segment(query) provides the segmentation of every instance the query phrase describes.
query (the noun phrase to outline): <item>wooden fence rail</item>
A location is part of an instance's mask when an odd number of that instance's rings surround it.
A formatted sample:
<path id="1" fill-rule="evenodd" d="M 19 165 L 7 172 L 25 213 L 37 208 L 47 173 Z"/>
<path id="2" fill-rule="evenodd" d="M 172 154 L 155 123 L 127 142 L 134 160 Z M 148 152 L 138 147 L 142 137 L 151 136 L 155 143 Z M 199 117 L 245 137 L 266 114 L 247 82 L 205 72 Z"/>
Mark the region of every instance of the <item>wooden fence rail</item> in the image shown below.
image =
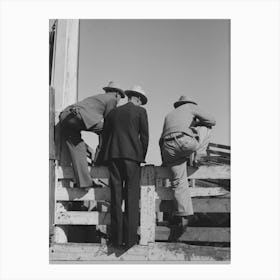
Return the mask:
<path id="1" fill-rule="evenodd" d="M 67 225 L 110 225 L 109 203 L 104 205 L 96 211 L 68 211 L 64 202 L 75 201 L 87 201 L 85 200 L 104 202 L 110 202 L 110 188 L 106 186 L 99 188 L 74 188 L 66 185 L 74 178 L 72 167 L 58 167 L 56 170 L 56 185 L 55 198 L 56 202 L 55 221 L 55 243 L 67 243 Z M 160 214 L 171 211 L 173 206 L 173 192 L 172 188 L 164 186 L 163 182 L 170 177 L 170 173 L 167 168 L 156 166 L 148 165 L 141 167 L 140 217 L 140 223 L 139 232 L 141 245 L 147 245 L 158 240 L 167 240 L 170 230 L 167 226 L 156 226 L 156 219 Z M 218 186 L 206 188 L 197 186 L 191 189 L 191 195 L 193 198 L 194 211 L 198 213 L 230 213 L 230 204 L 229 191 Z M 226 242 L 230 242 L 230 229 L 221 227 L 189 227 L 185 233 L 180 238 L 181 241 Z M 189 179 L 230 179 L 230 169 L 229 165 L 205 165 L 198 168 L 188 167 Z M 108 182 L 109 173 L 106 167 L 92 167 L 91 172 L 92 178 L 96 179 L 100 179 Z"/>

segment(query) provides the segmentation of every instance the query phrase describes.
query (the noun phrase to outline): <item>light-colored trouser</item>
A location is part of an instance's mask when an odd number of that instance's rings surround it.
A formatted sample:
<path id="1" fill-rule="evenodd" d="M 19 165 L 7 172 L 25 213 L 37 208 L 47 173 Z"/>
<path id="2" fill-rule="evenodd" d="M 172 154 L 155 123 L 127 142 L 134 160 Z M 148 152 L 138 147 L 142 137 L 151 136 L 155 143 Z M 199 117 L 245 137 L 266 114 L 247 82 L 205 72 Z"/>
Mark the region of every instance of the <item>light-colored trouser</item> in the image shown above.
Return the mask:
<path id="1" fill-rule="evenodd" d="M 198 127 L 204 129 L 201 129 L 201 135 L 197 134 L 201 137 L 198 142 L 195 138 L 186 135 L 180 138 L 175 137 L 183 133 L 173 133 L 169 134 L 166 138 L 175 138 L 174 140 L 168 141 L 163 141 L 161 147 L 161 151 L 163 164 L 169 167 L 171 171 L 172 176 L 171 181 L 171 185 L 174 190 L 174 195 L 175 201 L 177 205 L 177 211 L 174 215 L 182 216 L 186 216 L 193 215 L 193 207 L 190 192 L 187 176 L 187 157 L 194 152 L 198 151 L 202 151 L 208 144 L 210 140 L 210 132 L 205 130 L 211 130 L 205 127 Z"/>

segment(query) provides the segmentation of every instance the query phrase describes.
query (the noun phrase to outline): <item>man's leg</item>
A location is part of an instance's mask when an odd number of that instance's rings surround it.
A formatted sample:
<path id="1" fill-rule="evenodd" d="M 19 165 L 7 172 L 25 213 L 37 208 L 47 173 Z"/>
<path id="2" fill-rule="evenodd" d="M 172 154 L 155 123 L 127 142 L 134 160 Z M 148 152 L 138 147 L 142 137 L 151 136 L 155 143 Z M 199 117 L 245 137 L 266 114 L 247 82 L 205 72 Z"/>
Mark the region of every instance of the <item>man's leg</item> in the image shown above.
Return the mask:
<path id="1" fill-rule="evenodd" d="M 109 164 L 110 179 L 111 193 L 111 205 L 110 209 L 111 217 L 111 241 L 114 246 L 121 246 L 123 243 L 123 225 L 122 202 L 122 195 L 123 183 L 122 176 L 123 162 L 120 160 L 111 160 Z"/>
<path id="2" fill-rule="evenodd" d="M 177 212 L 174 214 L 177 216 L 186 216 L 193 215 L 193 207 L 190 192 L 189 186 L 187 178 L 187 167 L 186 162 L 184 162 L 177 165 L 174 165 L 170 166 L 170 167 L 172 174 L 171 185 L 174 190 L 174 195 L 177 205 Z"/>
<path id="3" fill-rule="evenodd" d="M 81 136 L 81 131 L 84 127 L 82 120 L 78 119 L 77 117 L 73 117 L 69 116 L 62 121 L 62 132 L 71 157 L 72 164 L 76 180 L 77 186 L 80 187 L 88 187 L 92 186 L 92 180 L 88 168 L 88 164 L 86 158 L 86 147 L 84 142 Z"/>
<path id="4" fill-rule="evenodd" d="M 140 216 L 139 210 L 140 188 L 140 165 L 137 161 L 125 160 L 126 175 L 125 192 L 124 194 L 125 198 L 125 202 L 124 225 L 124 239 L 127 247 L 132 247 L 135 243 L 136 245 L 138 240 L 137 235 L 137 231 L 139 224 L 139 214 Z"/>

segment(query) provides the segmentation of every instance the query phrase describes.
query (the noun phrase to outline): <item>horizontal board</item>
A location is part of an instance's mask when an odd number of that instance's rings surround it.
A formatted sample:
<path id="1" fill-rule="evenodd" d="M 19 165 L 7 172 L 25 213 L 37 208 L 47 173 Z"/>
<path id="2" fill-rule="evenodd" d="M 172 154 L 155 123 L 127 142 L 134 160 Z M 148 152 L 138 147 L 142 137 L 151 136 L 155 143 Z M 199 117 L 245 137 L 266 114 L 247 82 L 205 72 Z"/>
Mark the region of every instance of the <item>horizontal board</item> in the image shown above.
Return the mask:
<path id="1" fill-rule="evenodd" d="M 214 147 L 224 149 L 229 150 L 232 148 L 230 146 L 219 144 L 213 143 L 209 143 L 208 148 Z"/>
<path id="2" fill-rule="evenodd" d="M 50 247 L 49 252 L 50 263 L 57 263 L 65 261 L 77 263 L 86 262 L 110 262 L 114 261 L 125 262 L 161 262 L 166 263 L 169 261 L 184 262 L 182 263 L 191 262 L 228 262 L 230 259 L 230 248 L 225 248 L 205 246 L 197 246 L 180 243 L 156 243 L 145 246 L 135 245 L 127 251 L 122 253 L 120 249 L 116 249 L 106 245 L 96 244 L 79 244 L 70 243 L 66 244 L 55 244 Z"/>
<path id="3" fill-rule="evenodd" d="M 191 179 L 230 179 L 230 165 L 216 165 L 212 166 L 210 165 L 208 166 L 201 166 L 198 168 L 192 167 L 188 167 L 188 174 L 189 174 L 188 178 Z M 95 167 L 91 168 L 91 174 L 92 178 L 98 178 L 100 179 L 109 177 L 109 172 L 107 168 L 103 166 L 104 167 Z M 68 179 L 74 178 L 74 175 L 72 167 L 57 167 L 57 178 L 59 179 L 63 178 Z M 170 178 L 171 174 L 170 170 L 165 167 L 155 166 L 155 178 Z"/>
<path id="4" fill-rule="evenodd" d="M 203 165 L 197 168 L 193 167 L 188 167 L 188 171 L 187 169 L 189 179 L 230 179 L 230 166 L 228 165 Z M 171 173 L 169 169 L 165 167 L 166 168 L 155 166 L 155 168 L 156 178 L 161 179 L 171 178 Z"/>
<path id="5" fill-rule="evenodd" d="M 209 157 L 208 163 L 214 165 L 214 164 L 223 165 L 230 165 L 230 160 L 231 162 L 230 158 L 226 158 L 219 156 L 214 156 L 216 157 L 210 156 L 212 157 Z"/>
<path id="6" fill-rule="evenodd" d="M 183 234 L 178 240 L 181 241 L 190 241 L 211 242 L 230 242 L 230 228 L 224 228 L 204 227 L 187 227 L 186 231 Z M 170 234 L 170 229 L 167 227 L 159 226 L 157 227 L 156 228 L 156 241 L 167 241 Z"/>
<path id="7" fill-rule="evenodd" d="M 220 196 L 224 196 L 230 194 L 230 192 L 221 187 L 212 187 L 208 188 L 200 187 L 196 187 L 194 188 L 190 188 L 191 197 L 203 197 Z M 174 192 L 172 188 L 166 187 L 159 187 L 161 188 L 156 188 L 156 197 L 157 199 L 166 200 L 170 200 L 174 198 Z"/>
<path id="8" fill-rule="evenodd" d="M 192 201 L 195 214 L 196 213 L 230 213 L 230 198 L 222 198 L 193 198 Z M 155 204 L 155 212 L 169 212 L 174 210 L 174 200 L 162 200 L 156 199 Z M 108 202 L 96 202 L 93 206 L 89 205 L 91 209 L 87 211 L 94 211 L 105 212 L 109 211 L 110 205 Z M 69 211 L 85 211 L 87 210 L 82 210 L 74 206 L 73 203 L 65 207 Z"/>
<path id="9" fill-rule="evenodd" d="M 110 201 L 110 189 L 109 187 L 95 188 L 66 188 L 60 187 L 56 189 L 56 200 L 65 201 L 74 201 L 93 200 L 101 200 Z"/>
<path id="10" fill-rule="evenodd" d="M 230 198 L 194 198 L 193 200 L 192 198 L 193 208 L 195 213 L 229 213 L 230 211 Z M 156 212 L 169 212 L 174 206 L 174 205 L 173 201 L 169 200 L 156 200 Z"/>
<path id="11" fill-rule="evenodd" d="M 97 167 L 89 168 L 90 172 L 92 178 L 98 178 L 100 179 L 105 178 L 109 178 L 109 172 L 107 167 L 101 166 L 99 167 Z M 74 175 L 72 167 L 68 166 L 63 167 L 59 166 L 57 168 L 57 178 L 60 179 L 70 179 L 74 178 Z"/>
<path id="12" fill-rule="evenodd" d="M 82 211 L 58 211 L 56 214 L 55 223 L 59 225 L 106 225 L 110 223 L 110 212 Z M 208 213 L 230 213 L 230 198 L 212 199 L 205 199 L 197 198 L 193 200 L 194 213 L 199 213 L 203 212 Z M 155 209 L 156 212 L 170 212 L 174 206 L 173 205 L 172 201 L 164 201 L 156 200 L 156 204 Z M 104 211 L 108 209 L 108 208 L 104 206 Z"/>
<path id="13" fill-rule="evenodd" d="M 55 224 L 60 225 L 105 225 L 110 224 L 110 213 L 106 212 L 97 212 L 93 211 L 89 212 L 79 211 L 65 211 L 61 212 L 57 212 L 56 215 L 55 220 Z"/>
<path id="14" fill-rule="evenodd" d="M 209 150 L 210 158 L 212 154 L 221 156 L 226 158 L 230 158 L 230 153 L 220 151 L 214 150 Z"/>
<path id="15" fill-rule="evenodd" d="M 96 188 L 65 188 L 61 187 L 56 189 L 56 201 L 72 201 L 95 200 L 101 200 L 110 201 L 110 187 Z M 191 197 L 197 197 L 222 196 L 230 194 L 230 192 L 221 187 L 211 187 L 207 188 L 201 187 L 196 187 L 191 189 L 190 187 Z M 174 192 L 172 188 L 166 187 L 160 187 L 156 189 L 156 198 L 164 200 L 171 200 L 174 196 Z"/>

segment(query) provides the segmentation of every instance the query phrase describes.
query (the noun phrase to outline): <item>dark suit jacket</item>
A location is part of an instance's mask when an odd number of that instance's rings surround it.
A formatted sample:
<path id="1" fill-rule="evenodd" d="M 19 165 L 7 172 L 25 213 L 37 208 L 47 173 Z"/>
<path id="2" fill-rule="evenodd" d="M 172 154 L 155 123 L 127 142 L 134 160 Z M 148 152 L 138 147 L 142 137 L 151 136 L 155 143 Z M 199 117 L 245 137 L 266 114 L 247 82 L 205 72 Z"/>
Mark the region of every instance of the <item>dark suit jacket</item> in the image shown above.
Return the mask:
<path id="1" fill-rule="evenodd" d="M 114 96 L 104 93 L 105 94 L 100 94 L 88 97 L 83 100 L 78 102 L 74 105 L 78 110 L 80 113 L 84 123 L 86 127 L 86 129 L 88 129 L 96 124 L 106 117 L 106 116 L 111 110 L 115 108 L 117 104 L 117 100 Z"/>
<path id="2" fill-rule="evenodd" d="M 137 106 L 130 102 L 126 104 L 118 107 L 112 110 L 105 119 L 102 141 L 103 141 L 100 154 L 100 161 L 105 162 L 114 158 L 121 158 L 133 160 L 140 162 L 145 162 L 145 159 L 147 151 L 149 138 L 148 124 L 148 120 L 146 111 L 143 107 Z"/>

